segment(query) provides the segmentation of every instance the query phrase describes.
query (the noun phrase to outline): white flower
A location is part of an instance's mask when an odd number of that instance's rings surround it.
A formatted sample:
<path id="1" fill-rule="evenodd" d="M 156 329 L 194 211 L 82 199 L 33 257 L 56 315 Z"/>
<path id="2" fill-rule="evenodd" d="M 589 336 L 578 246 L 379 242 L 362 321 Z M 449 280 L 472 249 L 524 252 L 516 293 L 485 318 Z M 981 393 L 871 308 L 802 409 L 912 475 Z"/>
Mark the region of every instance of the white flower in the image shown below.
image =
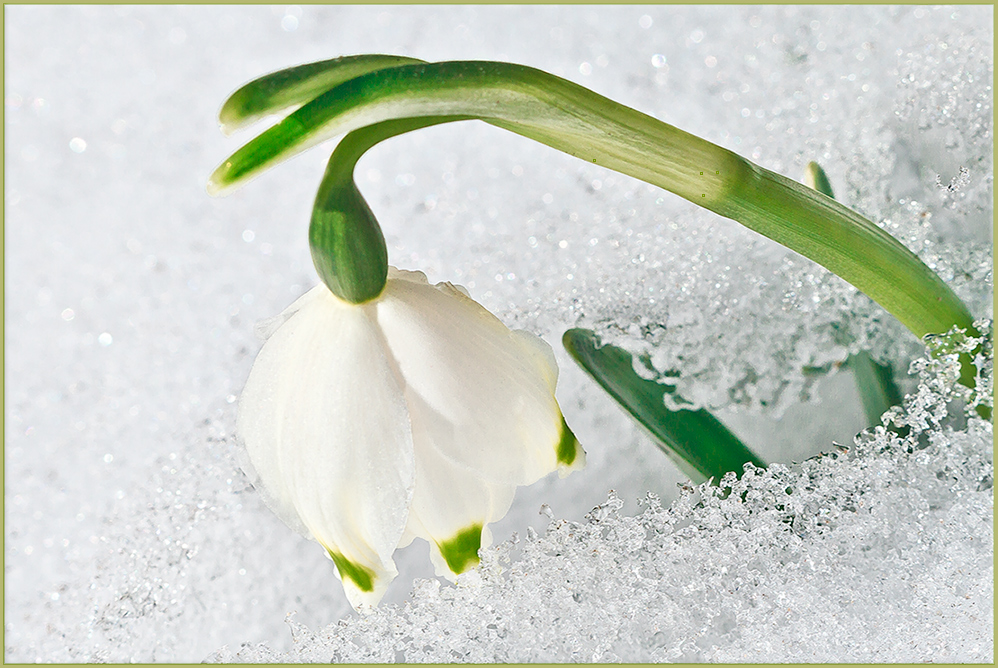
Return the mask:
<path id="1" fill-rule="evenodd" d="M 530 333 L 510 330 L 460 289 L 446 282 L 431 287 L 422 273 L 389 270 L 387 286 L 378 298 L 359 305 L 340 300 L 321 283 L 298 300 L 270 325 L 272 332 L 255 362 L 239 403 L 238 429 L 250 461 L 244 467 L 274 512 L 288 525 L 320 543 L 334 561 L 350 602 L 357 608 L 376 605 L 397 572 L 391 555 L 416 537 L 428 539 L 438 575 L 458 574 L 478 564 L 478 550 L 492 540 L 486 525 L 503 517 L 510 507 L 516 486 L 529 484 L 558 469 L 563 476 L 584 463 L 584 453 L 564 421 L 554 395 L 558 371 L 549 345 Z"/>

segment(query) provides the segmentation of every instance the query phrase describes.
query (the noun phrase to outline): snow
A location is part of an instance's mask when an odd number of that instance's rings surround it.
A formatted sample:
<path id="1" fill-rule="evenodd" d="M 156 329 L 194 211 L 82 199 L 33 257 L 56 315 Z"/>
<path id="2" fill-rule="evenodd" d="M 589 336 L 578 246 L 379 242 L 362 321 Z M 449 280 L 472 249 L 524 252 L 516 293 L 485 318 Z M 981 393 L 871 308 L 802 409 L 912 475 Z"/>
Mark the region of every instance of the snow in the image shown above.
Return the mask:
<path id="1" fill-rule="evenodd" d="M 292 533 L 269 512 L 238 469 L 232 432 L 236 399 L 260 344 L 252 329 L 316 283 L 304 231 L 328 149 L 312 151 L 217 201 L 203 191 L 210 170 L 250 135 L 223 138 L 214 117 L 225 95 L 255 76 L 292 64 L 352 53 L 397 53 L 426 59 L 508 59 L 559 74 L 797 179 L 810 159 L 823 164 L 839 199 L 887 227 L 949 282 L 978 318 L 992 318 L 993 118 L 993 9 L 989 7 L 633 7 L 7 6 L 5 10 L 5 660 L 10 661 L 354 660 L 359 661 L 993 661 L 992 433 L 990 424 L 964 414 L 944 365 L 917 362 L 902 386 L 913 398 L 893 419 L 914 425 L 907 440 L 883 431 L 852 439 L 866 425 L 849 374 L 834 372 L 848 354 L 865 348 L 902 374 L 925 348 L 868 299 L 799 256 L 671 195 L 477 122 L 431 128 L 378 145 L 358 164 L 358 183 L 384 226 L 392 264 L 462 284 L 507 324 L 543 334 L 559 351 L 561 401 L 567 420 L 588 451 L 586 470 L 521 489 L 480 569 L 453 586 L 433 579 L 426 546 L 418 542 L 397 554 L 400 576 L 374 616 L 353 614 L 321 549 Z M 682 485 L 684 477 L 561 352 L 557 337 L 569 326 L 589 327 L 631 350 L 649 353 L 658 374 L 679 370 L 679 394 L 711 409 L 775 466 L 729 482 L 730 496 Z"/>

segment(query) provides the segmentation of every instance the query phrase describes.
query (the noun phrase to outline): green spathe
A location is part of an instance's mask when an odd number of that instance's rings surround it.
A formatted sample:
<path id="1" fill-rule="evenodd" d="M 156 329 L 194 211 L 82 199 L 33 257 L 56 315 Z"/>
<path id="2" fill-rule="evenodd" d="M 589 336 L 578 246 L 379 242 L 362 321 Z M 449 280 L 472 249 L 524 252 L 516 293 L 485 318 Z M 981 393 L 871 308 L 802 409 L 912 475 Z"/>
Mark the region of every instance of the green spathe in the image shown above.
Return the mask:
<path id="1" fill-rule="evenodd" d="M 342 554 L 329 550 L 329 554 L 333 561 L 342 579 L 350 579 L 361 591 L 368 592 L 373 592 L 374 588 L 374 572 L 368 568 L 350 561 Z"/>
<path id="2" fill-rule="evenodd" d="M 482 524 L 475 524 L 465 529 L 460 531 L 451 539 L 438 544 L 441 554 L 452 572 L 456 574 L 461 574 L 474 567 L 479 563 L 478 552 L 481 546 Z"/>
<path id="3" fill-rule="evenodd" d="M 350 177 L 348 182 L 332 186 L 328 180 L 324 180 L 317 196 L 309 229 L 309 241 L 312 258 L 318 274 L 333 294 L 346 301 L 359 304 L 373 299 L 380 295 L 386 285 L 388 268 L 387 250 L 383 234 L 373 214 Z M 331 169 L 336 155 L 329 164 Z"/>
<path id="4" fill-rule="evenodd" d="M 372 146 L 388 138 L 417 129 L 460 118 L 428 118 L 392 120 L 368 126 L 350 133 L 339 142 L 328 163 L 314 203 L 309 231 L 310 250 L 317 273 L 330 290 L 341 299 L 353 303 L 363 303 L 379 297 L 386 284 L 388 267 L 387 250 L 384 237 L 377 219 L 356 186 L 354 171 L 356 162 Z"/>

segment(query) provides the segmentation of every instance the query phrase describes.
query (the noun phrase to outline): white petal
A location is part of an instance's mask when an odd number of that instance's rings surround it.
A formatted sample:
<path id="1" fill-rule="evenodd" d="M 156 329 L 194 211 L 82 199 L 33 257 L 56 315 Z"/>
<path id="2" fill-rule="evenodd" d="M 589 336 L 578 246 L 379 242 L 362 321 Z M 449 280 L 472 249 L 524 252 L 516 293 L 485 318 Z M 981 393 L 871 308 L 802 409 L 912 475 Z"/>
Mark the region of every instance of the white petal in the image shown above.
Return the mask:
<path id="1" fill-rule="evenodd" d="M 322 291 L 317 288 L 313 288 L 304 294 L 278 315 L 266 318 L 256 323 L 254 330 L 255 334 L 261 339 L 266 340 L 270 338 L 282 325 L 307 304 L 318 298 L 322 298 Z"/>
<path id="2" fill-rule="evenodd" d="M 490 481 L 516 485 L 529 484 L 564 465 L 579 463 L 581 450 L 574 440 L 562 442 L 562 435 L 570 435 L 553 394 L 558 372 L 547 344 L 527 333 L 510 331 L 493 315 L 449 284 L 431 286 L 400 273 L 390 277 L 385 291 L 375 304 L 379 323 L 406 384 L 406 392 L 415 392 L 453 433 L 438 443 L 441 454 L 455 464 L 467 467 Z"/>
<path id="3" fill-rule="evenodd" d="M 509 510 L 515 491 L 516 485 L 486 481 L 474 471 L 454 463 L 442 455 L 439 447 L 442 442 L 453 437 L 453 429 L 415 394 L 406 392 L 416 458 L 416 480 L 407 531 L 428 541 L 437 575 L 452 577 L 476 566 L 478 562 L 478 550 L 489 546 L 492 538 L 486 524 L 502 518 Z"/>
<path id="4" fill-rule="evenodd" d="M 403 270 L 389 265 L 387 279 L 391 280 L 395 279 L 402 280 L 424 284 L 428 284 L 428 280 L 426 276 L 422 271 Z"/>
<path id="5" fill-rule="evenodd" d="M 321 285 L 302 298 L 300 308 L 268 339 L 254 365 L 240 401 L 238 428 L 257 478 L 257 485 L 274 511 L 293 527 L 303 528 L 326 548 L 336 563 L 348 597 L 355 607 L 375 604 L 397 572 L 391 557 L 405 527 L 414 484 L 415 468 L 411 436 L 402 389 L 386 352 L 370 306 L 354 306 L 340 301 Z"/>

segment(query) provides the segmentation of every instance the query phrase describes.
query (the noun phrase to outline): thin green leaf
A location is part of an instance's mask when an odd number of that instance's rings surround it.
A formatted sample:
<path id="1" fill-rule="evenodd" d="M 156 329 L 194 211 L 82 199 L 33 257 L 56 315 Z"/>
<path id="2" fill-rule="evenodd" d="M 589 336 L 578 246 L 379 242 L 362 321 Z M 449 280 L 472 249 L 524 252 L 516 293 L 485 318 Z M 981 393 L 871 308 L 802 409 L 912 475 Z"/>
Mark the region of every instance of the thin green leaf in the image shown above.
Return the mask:
<path id="1" fill-rule="evenodd" d="M 846 359 L 845 366 L 852 370 L 868 424 L 874 426 L 881 424 L 881 417 L 889 408 L 902 403 L 901 392 L 894 380 L 893 371 L 890 366 L 876 363 L 867 351 L 862 351 Z M 818 163 L 812 161 L 806 166 L 804 181 L 806 185 L 829 197 L 834 198 L 832 186 L 825 172 Z"/>
<path id="2" fill-rule="evenodd" d="M 900 390 L 894 381 L 893 372 L 890 366 L 882 365 L 874 361 L 867 351 L 863 351 L 849 357 L 845 365 L 853 371 L 856 384 L 868 423 L 872 426 L 880 425 L 882 416 L 889 408 L 902 404 L 902 396 Z"/>
<path id="3" fill-rule="evenodd" d="M 560 78 L 529 67 L 505 63 L 464 61 L 406 65 L 370 72 L 344 82 L 328 90 L 243 147 L 216 169 L 209 181 L 209 191 L 219 193 L 239 185 L 256 174 L 331 137 L 386 120 L 426 116 L 473 116 L 584 159 L 659 186 L 725 217 L 731 218 L 811 259 L 844 278 L 888 310 L 918 336 L 947 331 L 955 324 L 974 332 L 971 315 L 947 285 L 906 248 L 866 218 L 810 188 L 748 162 L 736 154 Z"/>
<path id="4" fill-rule="evenodd" d="M 284 69 L 256 79 L 239 88 L 225 102 L 219 112 L 219 119 L 223 132 L 227 135 L 264 117 L 297 107 L 344 82 L 372 71 L 397 66 L 425 62 L 418 59 L 387 55 L 370 54 L 343 57 Z"/>
<path id="5" fill-rule="evenodd" d="M 764 461 L 747 448 L 736 436 L 706 410 L 670 410 L 665 406 L 664 395 L 672 389 L 653 381 L 641 377 L 634 371 L 631 353 L 611 345 L 599 346 L 597 337 L 592 331 L 581 329 L 570 329 L 563 335 L 563 345 L 572 357 L 582 368 L 653 436 L 660 448 L 688 474 L 699 482 L 711 478 L 718 482 L 729 470 L 741 474 L 747 462 L 759 467 L 766 467 Z"/>

